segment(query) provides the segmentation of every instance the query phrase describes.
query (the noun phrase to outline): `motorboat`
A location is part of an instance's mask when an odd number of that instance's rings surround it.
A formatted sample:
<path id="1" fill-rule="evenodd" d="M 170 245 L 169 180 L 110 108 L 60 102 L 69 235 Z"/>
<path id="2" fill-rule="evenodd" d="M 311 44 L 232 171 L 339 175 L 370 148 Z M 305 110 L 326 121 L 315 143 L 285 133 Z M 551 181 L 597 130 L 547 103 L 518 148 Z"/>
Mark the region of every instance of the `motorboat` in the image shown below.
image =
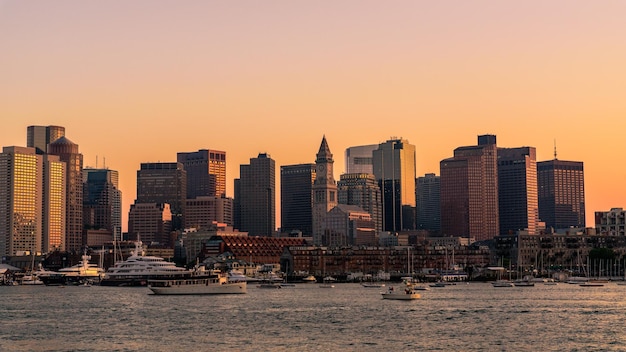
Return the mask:
<path id="1" fill-rule="evenodd" d="M 158 280 L 148 279 L 148 288 L 156 295 L 202 295 L 225 294 L 243 294 L 247 293 L 247 282 L 243 281 L 233 282 L 229 282 L 227 274 L 216 271 L 204 277 L 195 277 L 180 279 L 172 279 Z"/>
<path id="2" fill-rule="evenodd" d="M 493 282 L 492 281 L 492 286 L 495 287 L 513 287 L 513 283 L 511 281 L 507 280 L 497 280 Z"/>
<path id="3" fill-rule="evenodd" d="M 309 275 L 301 280 L 305 283 L 315 283 L 317 281 L 315 277 L 316 276 L 310 275 Z"/>
<path id="4" fill-rule="evenodd" d="M 421 295 L 415 291 L 413 284 L 405 280 L 404 285 L 398 287 L 397 289 L 393 286 L 389 286 L 386 292 L 382 292 L 382 298 L 392 300 L 413 300 L 420 299 Z"/>
<path id="5" fill-rule="evenodd" d="M 534 287 L 535 285 L 535 283 L 531 281 L 527 280 L 518 280 L 514 282 L 514 286 L 519 287 Z"/>
<path id="6" fill-rule="evenodd" d="M 257 288 L 266 289 L 278 289 L 282 288 L 281 284 L 273 282 L 267 282 L 263 283 L 259 283 L 261 284 L 257 285 Z"/>
<path id="7" fill-rule="evenodd" d="M 165 261 L 163 258 L 154 256 L 146 256 L 143 250 L 141 241 L 135 242 L 135 248 L 126 260 L 118 262 L 107 270 L 104 277 L 99 284 L 103 286 L 146 286 L 149 280 L 168 280 L 194 278 L 198 277 L 198 271 L 190 270 L 181 267 L 177 267 L 174 263 Z"/>

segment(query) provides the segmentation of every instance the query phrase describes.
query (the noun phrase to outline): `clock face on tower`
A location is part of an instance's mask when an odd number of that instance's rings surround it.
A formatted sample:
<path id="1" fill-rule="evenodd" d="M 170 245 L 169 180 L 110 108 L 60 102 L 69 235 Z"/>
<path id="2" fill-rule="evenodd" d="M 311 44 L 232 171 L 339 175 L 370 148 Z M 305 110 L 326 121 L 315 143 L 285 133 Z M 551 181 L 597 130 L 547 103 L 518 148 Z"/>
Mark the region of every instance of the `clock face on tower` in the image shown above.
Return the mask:
<path id="1" fill-rule="evenodd" d="M 322 164 L 321 166 L 320 164 L 318 168 L 320 172 L 323 172 L 325 170 L 325 166 Z"/>

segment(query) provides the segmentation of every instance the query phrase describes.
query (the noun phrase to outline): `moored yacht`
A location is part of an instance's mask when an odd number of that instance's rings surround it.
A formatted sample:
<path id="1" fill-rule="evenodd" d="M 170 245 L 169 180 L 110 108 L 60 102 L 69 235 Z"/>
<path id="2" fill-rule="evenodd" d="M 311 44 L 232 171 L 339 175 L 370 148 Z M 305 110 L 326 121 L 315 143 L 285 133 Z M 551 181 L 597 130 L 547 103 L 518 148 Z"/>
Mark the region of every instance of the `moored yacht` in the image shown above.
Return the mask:
<path id="1" fill-rule="evenodd" d="M 84 253 L 79 264 L 70 267 L 58 269 L 57 274 L 61 274 L 64 284 L 80 284 L 98 282 L 104 277 L 105 271 L 104 269 L 95 264 L 90 264 L 89 261 L 92 257 Z M 48 277 L 53 281 L 58 276 L 52 275 Z M 44 279 L 43 279 L 46 284 L 50 284 Z"/>
<path id="2" fill-rule="evenodd" d="M 107 270 L 103 279 L 101 280 L 100 285 L 107 286 L 146 286 L 149 280 L 183 279 L 194 275 L 194 271 L 189 270 L 181 267 L 177 267 L 174 263 L 165 261 L 163 258 L 154 256 L 145 256 L 141 241 L 137 241 L 135 245 L 135 249 L 125 261 L 118 262 Z"/>

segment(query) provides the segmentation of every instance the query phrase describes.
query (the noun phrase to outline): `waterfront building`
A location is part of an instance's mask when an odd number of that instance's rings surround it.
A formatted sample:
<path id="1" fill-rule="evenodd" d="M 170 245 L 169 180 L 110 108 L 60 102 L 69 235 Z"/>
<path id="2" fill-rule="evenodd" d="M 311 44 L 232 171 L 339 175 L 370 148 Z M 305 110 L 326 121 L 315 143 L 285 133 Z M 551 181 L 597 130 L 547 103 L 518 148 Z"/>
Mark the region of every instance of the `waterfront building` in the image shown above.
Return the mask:
<path id="1" fill-rule="evenodd" d="M 65 214 L 66 224 L 65 229 L 66 233 L 65 240 L 66 251 L 81 251 L 84 244 L 83 237 L 83 156 L 79 151 L 79 146 L 63 136 L 48 144 L 48 154 L 59 156 L 60 160 L 66 163 L 66 209 Z"/>
<path id="2" fill-rule="evenodd" d="M 281 233 L 290 233 L 297 230 L 306 236 L 311 236 L 313 231 L 312 219 L 313 205 L 313 185 L 316 175 L 316 171 L 315 164 L 309 163 L 310 164 L 287 165 L 281 167 Z"/>
<path id="3" fill-rule="evenodd" d="M 382 231 L 382 198 L 379 186 L 373 174 L 369 173 L 349 173 L 340 175 L 340 179 L 337 184 L 338 194 L 338 204 L 354 205 L 369 213 L 373 222 L 376 233 Z"/>
<path id="4" fill-rule="evenodd" d="M 441 229 L 441 215 L 440 192 L 440 177 L 435 175 L 434 173 L 429 173 L 417 178 L 416 183 L 416 228 L 420 230 L 426 230 L 433 234 L 439 234 Z"/>
<path id="5" fill-rule="evenodd" d="M 227 225 L 222 223 L 214 222 L 211 226 L 198 230 L 185 230 L 181 236 L 182 245 L 185 251 L 185 255 L 187 263 L 195 263 L 197 258 L 202 257 L 203 259 L 212 256 L 217 256 L 222 254 L 227 250 L 219 245 L 224 242 L 209 242 L 216 236 L 220 236 L 224 237 L 231 236 L 237 236 L 246 237 L 249 235 L 245 232 L 240 232 Z"/>
<path id="6" fill-rule="evenodd" d="M 525 231 L 532 235 L 538 233 L 539 221 L 537 182 L 537 172 L 536 151 L 534 147 L 521 147 L 517 148 L 497 148 L 498 166 L 498 197 L 500 234 L 513 234 L 520 230 Z"/>
<path id="7" fill-rule="evenodd" d="M 441 230 L 443 235 L 467 237 L 472 237 L 479 241 L 493 238 L 499 234 L 498 181 L 496 135 L 480 135 L 478 139 L 478 145 L 455 148 L 453 157 L 440 161 L 440 191 L 441 213 Z"/>
<path id="8" fill-rule="evenodd" d="M 83 217 L 85 229 L 102 230 L 107 230 L 110 234 L 121 233 L 122 218 L 121 214 L 122 210 L 122 194 L 119 188 L 119 173 L 115 170 L 105 169 L 85 168 L 83 171 Z M 113 240 L 112 236 L 109 241 Z"/>
<path id="9" fill-rule="evenodd" d="M 0 208 L 0 256 L 12 256 L 27 252 L 42 252 L 42 246 L 42 174 L 42 156 L 36 154 L 35 148 L 11 146 L 4 147 L 0 157 Z"/>
<path id="10" fill-rule="evenodd" d="M 165 203 L 169 204 L 170 209 L 172 216 L 172 226 L 174 230 L 183 229 L 187 190 L 186 183 L 186 173 L 182 163 L 174 162 L 159 162 L 157 163 L 141 163 L 140 170 L 137 171 L 137 194 L 136 203 L 156 203 L 160 204 Z"/>
<path id="11" fill-rule="evenodd" d="M 372 145 L 367 145 L 350 147 L 346 149 L 345 154 L 345 162 L 346 166 L 345 173 L 350 174 L 373 174 L 373 151 L 379 148 L 379 144 L 374 144 Z"/>
<path id="12" fill-rule="evenodd" d="M 66 246 L 65 242 L 66 240 L 66 208 L 67 184 L 66 180 L 67 170 L 67 164 L 60 160 L 59 156 L 51 155 L 43 155 L 43 179 L 42 186 L 43 194 L 42 205 L 43 209 L 42 238 L 42 252 L 47 253 L 54 251 L 66 251 Z"/>
<path id="13" fill-rule="evenodd" d="M 257 158 L 250 158 L 250 164 L 244 165 L 240 165 L 240 178 L 235 181 L 237 211 L 239 212 L 240 220 L 239 230 L 246 232 L 254 236 L 273 236 L 275 229 L 275 198 L 276 194 L 275 175 L 275 162 L 267 153 L 260 153 Z"/>
<path id="14" fill-rule="evenodd" d="M 170 234 L 172 231 L 172 215 L 169 204 L 165 203 L 140 203 L 136 201 L 130 208 L 128 223 L 128 235 L 130 240 L 140 240 L 148 244 L 155 243 L 166 245 L 171 245 Z"/>
<path id="15" fill-rule="evenodd" d="M 203 229 L 210 228 L 215 222 L 222 223 L 232 226 L 233 222 L 233 199 L 228 197 L 202 196 L 191 199 L 186 199 L 185 227 L 186 229 L 190 228 Z"/>
<path id="16" fill-rule="evenodd" d="M 595 227 L 598 234 L 617 236 L 626 236 L 626 211 L 623 210 L 623 208 L 613 208 L 609 211 L 595 211 Z"/>
<path id="17" fill-rule="evenodd" d="M 333 248 L 357 245 L 355 246 L 372 246 L 377 245 L 377 233 L 374 222 L 368 212 L 355 205 L 338 204 L 327 213 L 325 230 L 323 235 L 322 242 Z"/>
<path id="18" fill-rule="evenodd" d="M 416 159 L 415 146 L 403 139 L 393 138 L 383 143 L 379 144 L 377 149 L 373 151 L 373 171 L 382 193 L 383 223 L 383 230 L 393 232 L 415 229 L 415 197 Z"/>
<path id="19" fill-rule="evenodd" d="M 313 238 L 314 244 L 319 245 L 327 245 L 323 241 L 326 228 L 326 217 L 328 212 L 338 204 L 337 193 L 337 185 L 334 176 L 333 164 L 334 164 L 333 156 L 324 135 L 317 154 L 315 163 L 316 167 L 316 174 L 313 186 L 313 210 L 312 214 Z"/>
<path id="20" fill-rule="evenodd" d="M 35 148 L 37 154 L 47 154 L 47 145 L 57 140 L 65 135 L 65 128 L 60 126 L 27 126 L 27 147 Z"/>
<path id="21" fill-rule="evenodd" d="M 224 151 L 202 149 L 195 152 L 183 152 L 177 153 L 177 162 L 182 163 L 186 172 L 187 182 L 187 198 L 191 199 L 202 196 L 226 197 L 226 152 Z"/>
<path id="22" fill-rule="evenodd" d="M 584 181 L 584 169 L 583 162 L 557 160 L 555 154 L 555 159 L 537 163 L 538 197 L 539 217 L 545 224 L 546 228 L 559 229 L 573 227 L 585 227 L 585 204 Z"/>

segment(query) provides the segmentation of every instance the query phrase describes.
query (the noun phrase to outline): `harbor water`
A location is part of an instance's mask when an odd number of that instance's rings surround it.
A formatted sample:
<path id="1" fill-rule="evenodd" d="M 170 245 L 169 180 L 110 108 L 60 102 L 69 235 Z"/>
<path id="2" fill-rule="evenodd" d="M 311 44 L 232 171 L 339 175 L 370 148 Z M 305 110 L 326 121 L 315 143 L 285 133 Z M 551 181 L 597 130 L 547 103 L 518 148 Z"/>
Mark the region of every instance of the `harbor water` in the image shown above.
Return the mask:
<path id="1" fill-rule="evenodd" d="M 320 288 L 318 284 L 299 284 L 294 287 L 270 290 L 248 286 L 248 293 L 243 295 L 191 296 L 155 296 L 147 288 L 23 286 L 0 287 L 0 351 L 314 351 L 597 351 L 626 350 L 626 329 L 623 323 L 626 317 L 626 286 L 609 283 L 602 287 L 583 287 L 563 283 L 553 286 L 538 284 L 533 287 L 494 288 L 489 283 L 469 283 L 422 291 L 422 299 L 411 301 L 391 301 L 381 299 L 381 288 L 365 288 L 357 284 L 336 284 L 334 288 Z"/>

